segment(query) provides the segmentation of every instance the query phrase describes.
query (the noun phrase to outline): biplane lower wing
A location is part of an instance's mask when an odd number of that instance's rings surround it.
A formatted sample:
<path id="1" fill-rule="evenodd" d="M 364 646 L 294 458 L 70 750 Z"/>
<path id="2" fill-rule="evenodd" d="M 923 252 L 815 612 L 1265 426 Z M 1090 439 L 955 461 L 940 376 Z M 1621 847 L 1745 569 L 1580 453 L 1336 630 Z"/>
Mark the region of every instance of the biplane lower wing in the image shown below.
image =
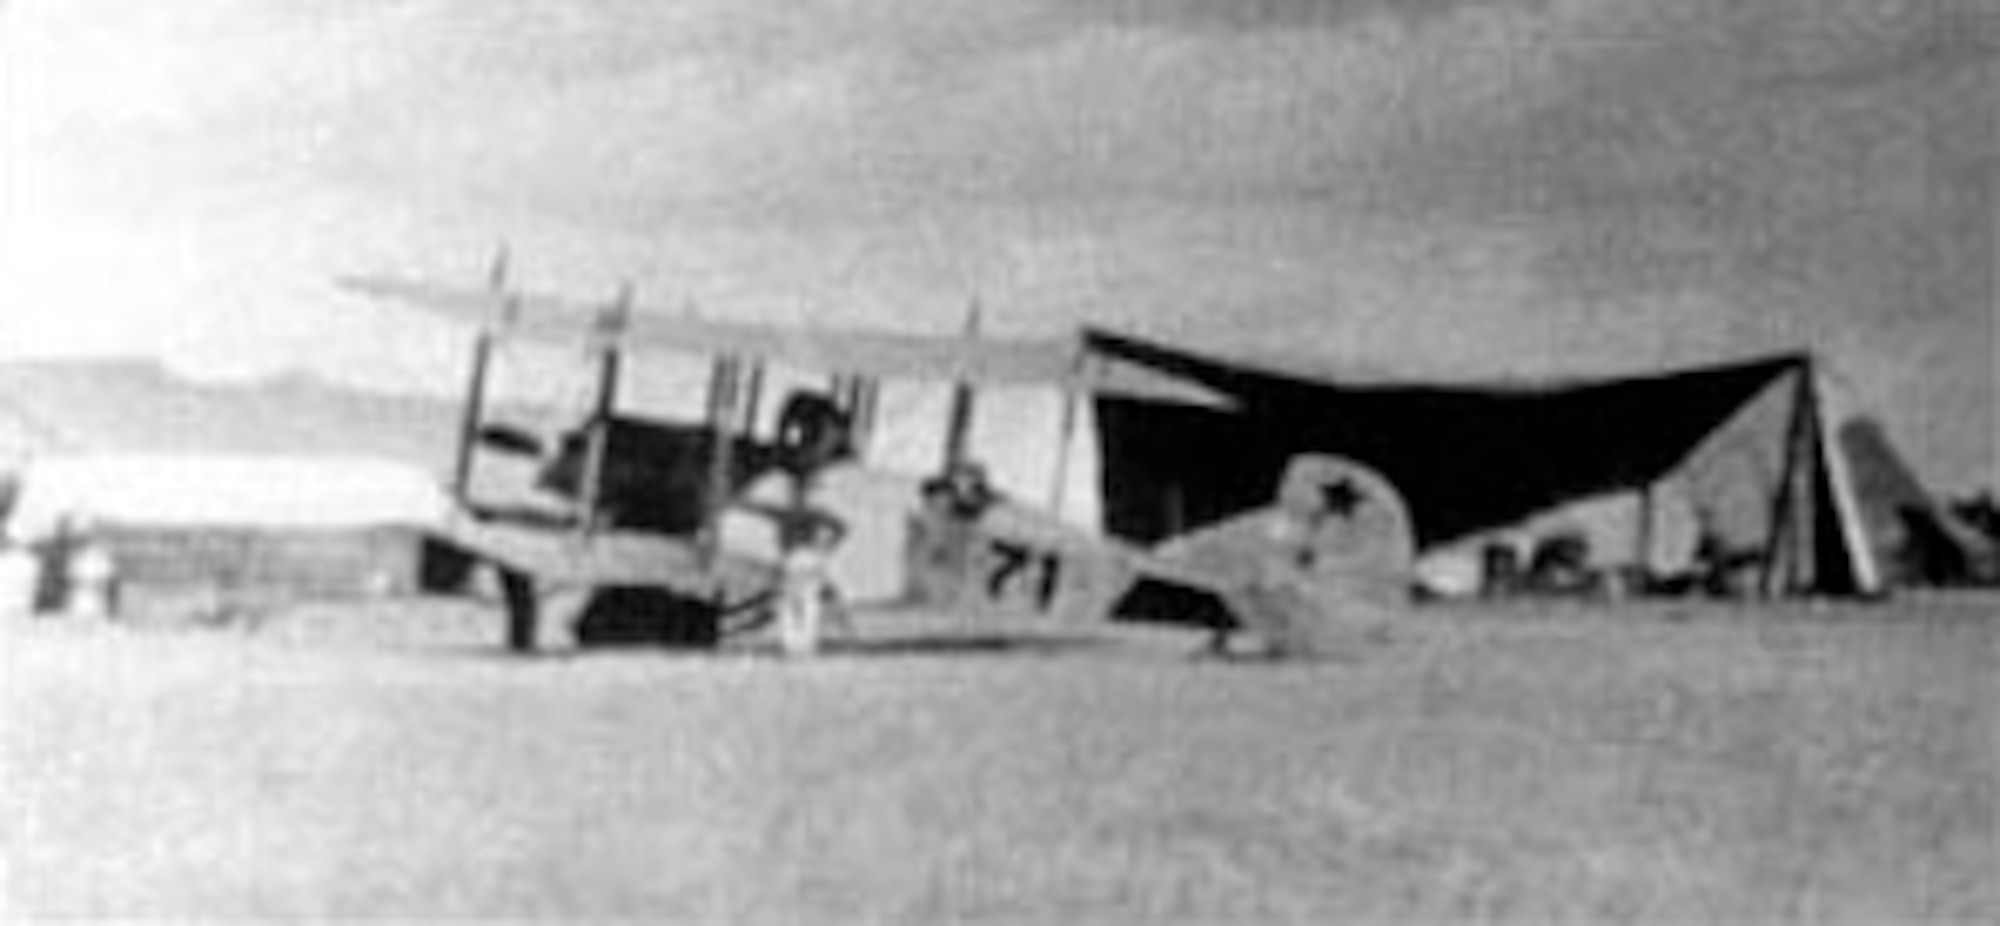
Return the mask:
<path id="1" fill-rule="evenodd" d="M 997 386 L 1045 385 L 1159 401 L 1222 408 L 1233 407 L 1234 400 L 1214 390 L 1105 357 L 1085 357 L 1075 338 L 1007 339 L 923 335 L 874 329 L 807 327 L 715 321 L 635 309 L 620 321 L 614 335 L 621 346 L 707 356 L 754 359 L 796 369 L 884 378 Z M 604 335 L 605 306 L 553 295 L 450 286 L 396 277 L 348 275 L 338 282 L 350 291 L 416 306 L 450 319 L 485 326 L 509 337 L 553 343 L 575 343 Z"/>

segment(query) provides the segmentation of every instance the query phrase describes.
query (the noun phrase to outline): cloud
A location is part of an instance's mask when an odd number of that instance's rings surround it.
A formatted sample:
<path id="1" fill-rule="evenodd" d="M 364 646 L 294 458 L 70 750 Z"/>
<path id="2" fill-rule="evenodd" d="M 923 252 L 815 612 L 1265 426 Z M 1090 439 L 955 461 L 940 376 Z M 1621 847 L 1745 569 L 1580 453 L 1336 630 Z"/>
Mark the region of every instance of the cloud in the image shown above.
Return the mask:
<path id="1" fill-rule="evenodd" d="M 1992 76 L 1979 56 L 1914 60 L 1909 50 L 1934 47 L 1939 34 L 1977 35 L 1963 15 L 1941 6 L 1679 4 L 1672 15 L 1635 20 L 1624 28 L 1648 41 L 1572 65 L 1563 93 L 1510 124 L 1409 154 L 1396 180 L 1396 200 L 1462 216 L 1510 217 L 1537 222 L 1550 242 L 1541 270 L 1558 293 L 1611 303 L 1647 293 L 1714 290 L 1751 304 L 1817 302 L 1846 322 L 1872 317 L 1884 324 L 1980 317 L 1992 303 L 1986 294 L 1993 203 L 1987 169 L 1996 147 Z M 1818 75 L 1805 88 L 1797 75 Z"/>
<path id="2" fill-rule="evenodd" d="M 1421 23 L 1469 8 L 1517 8 L 1533 10 L 1550 6 L 1547 0 L 1320 0 L 1118 0 L 1078 0 L 1067 5 L 1084 18 L 1095 19 L 1115 25 L 1225 31 L 1287 31 L 1342 28 L 1359 19 L 1390 18 L 1406 24 Z"/>
<path id="3" fill-rule="evenodd" d="M 168 12 L 114 0 L 54 0 L 9 11 L 38 37 L 13 70 L 41 82 L 25 138 L 48 183 L 41 212 L 85 214 L 131 255 L 153 234 L 204 265 L 179 283 L 127 294 L 167 319 L 211 303 L 307 314 L 348 311 L 319 281 L 374 261 L 436 271 L 477 265 L 495 238 L 514 239 L 524 267 L 561 284 L 608 288 L 621 276 L 727 314 L 948 320 L 975 293 L 1023 326 L 1088 320 L 1178 331 L 1213 342 L 1306 341 L 1387 367 L 1616 367 L 1804 344 L 1840 352 L 1894 403 L 1938 406 L 1942 389 L 1897 366 L 1918 355 L 1975 394 L 1991 360 L 1972 332 L 1990 325 L 1994 140 L 1991 19 L 1977 1 L 1866 0 L 1353 0 L 1349 2 L 1046 0 L 576 0 L 560 4 L 439 0 L 357 5 L 319 0 L 189 0 Z"/>
<path id="4" fill-rule="evenodd" d="M 473 196 L 515 196 L 540 208 L 641 225 L 692 211 L 744 215 L 900 210 L 911 204 L 1132 198 L 1287 199 L 1341 195 L 1346 166 L 1398 137 L 1421 139 L 1532 103 L 1540 91 L 1547 5 L 1436 5 L 1420 24 L 1371 4 L 1343 6 L 1345 28 L 1284 29 L 1288 13 L 1256 30 L 1190 28 L 1223 7 L 1193 6 L 1146 15 L 1057 5 L 859 5 L 732 4 L 728 14 L 635 18 L 630 8 L 597 3 L 554 31 L 566 52 L 536 54 L 522 35 L 537 34 L 535 24 L 505 20 L 438 30 L 436 93 L 399 91 L 346 118 L 337 153 L 343 169 L 373 176 L 452 177 Z M 471 100 L 450 90 L 471 86 Z"/>

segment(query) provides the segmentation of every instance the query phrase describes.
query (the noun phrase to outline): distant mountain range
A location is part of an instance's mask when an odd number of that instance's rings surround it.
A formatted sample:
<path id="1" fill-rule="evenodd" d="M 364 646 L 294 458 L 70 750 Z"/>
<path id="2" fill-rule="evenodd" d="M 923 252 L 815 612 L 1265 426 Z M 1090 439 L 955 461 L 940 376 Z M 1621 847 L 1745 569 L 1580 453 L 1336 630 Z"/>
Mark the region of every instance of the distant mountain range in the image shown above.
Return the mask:
<path id="1" fill-rule="evenodd" d="M 366 392 L 299 375 L 241 382 L 207 383 L 180 378 L 157 363 L 129 359 L 0 364 L 0 460 L 51 453 L 190 453 L 372 456 L 416 464 L 441 473 L 449 466 L 459 411 L 453 403 L 434 398 Z"/>

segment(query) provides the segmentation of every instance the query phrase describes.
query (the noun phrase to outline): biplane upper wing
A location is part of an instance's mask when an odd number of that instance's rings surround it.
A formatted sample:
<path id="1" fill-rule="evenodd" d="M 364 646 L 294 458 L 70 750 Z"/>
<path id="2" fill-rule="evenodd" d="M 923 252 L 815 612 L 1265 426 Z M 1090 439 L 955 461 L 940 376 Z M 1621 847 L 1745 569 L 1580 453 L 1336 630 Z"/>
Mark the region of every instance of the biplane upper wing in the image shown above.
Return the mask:
<path id="1" fill-rule="evenodd" d="M 860 328 L 833 328 L 726 322 L 632 310 L 620 322 L 614 336 L 622 346 L 682 353 L 755 359 L 791 368 L 885 378 L 999 385 L 1048 385 L 1184 404 L 1230 408 L 1234 400 L 1212 390 L 1105 358 L 1086 358 L 1072 338 L 1004 339 L 933 336 Z M 454 287 L 395 277 L 351 276 L 338 280 L 346 289 L 427 309 L 450 319 L 486 326 L 509 337 L 557 343 L 577 342 L 610 334 L 603 328 L 611 302 L 593 303 L 547 294 Z"/>

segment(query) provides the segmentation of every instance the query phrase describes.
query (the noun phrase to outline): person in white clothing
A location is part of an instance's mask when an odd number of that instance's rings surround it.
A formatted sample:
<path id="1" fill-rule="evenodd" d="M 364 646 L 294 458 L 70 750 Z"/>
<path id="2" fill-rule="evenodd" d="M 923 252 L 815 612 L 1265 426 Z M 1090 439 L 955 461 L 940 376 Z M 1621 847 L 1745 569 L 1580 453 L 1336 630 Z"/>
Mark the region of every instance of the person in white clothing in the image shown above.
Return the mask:
<path id="1" fill-rule="evenodd" d="M 828 571 L 830 556 L 845 537 L 846 528 L 836 516 L 801 501 L 780 517 L 780 539 L 783 551 L 777 617 L 780 648 L 787 656 L 809 656 L 818 652 L 830 609 L 839 607 L 838 594 Z"/>
<path id="2" fill-rule="evenodd" d="M 830 609 L 837 608 L 839 595 L 830 573 L 831 556 L 847 535 L 847 525 L 837 516 L 814 502 L 820 475 L 830 466 L 854 456 L 847 416 L 823 395 L 800 394 L 792 396 L 781 413 L 778 444 L 784 457 L 780 466 L 789 484 L 789 497 L 780 509 L 766 512 L 775 518 L 780 552 L 780 582 L 776 604 L 779 644 L 785 655 L 804 656 L 817 653 Z"/>

